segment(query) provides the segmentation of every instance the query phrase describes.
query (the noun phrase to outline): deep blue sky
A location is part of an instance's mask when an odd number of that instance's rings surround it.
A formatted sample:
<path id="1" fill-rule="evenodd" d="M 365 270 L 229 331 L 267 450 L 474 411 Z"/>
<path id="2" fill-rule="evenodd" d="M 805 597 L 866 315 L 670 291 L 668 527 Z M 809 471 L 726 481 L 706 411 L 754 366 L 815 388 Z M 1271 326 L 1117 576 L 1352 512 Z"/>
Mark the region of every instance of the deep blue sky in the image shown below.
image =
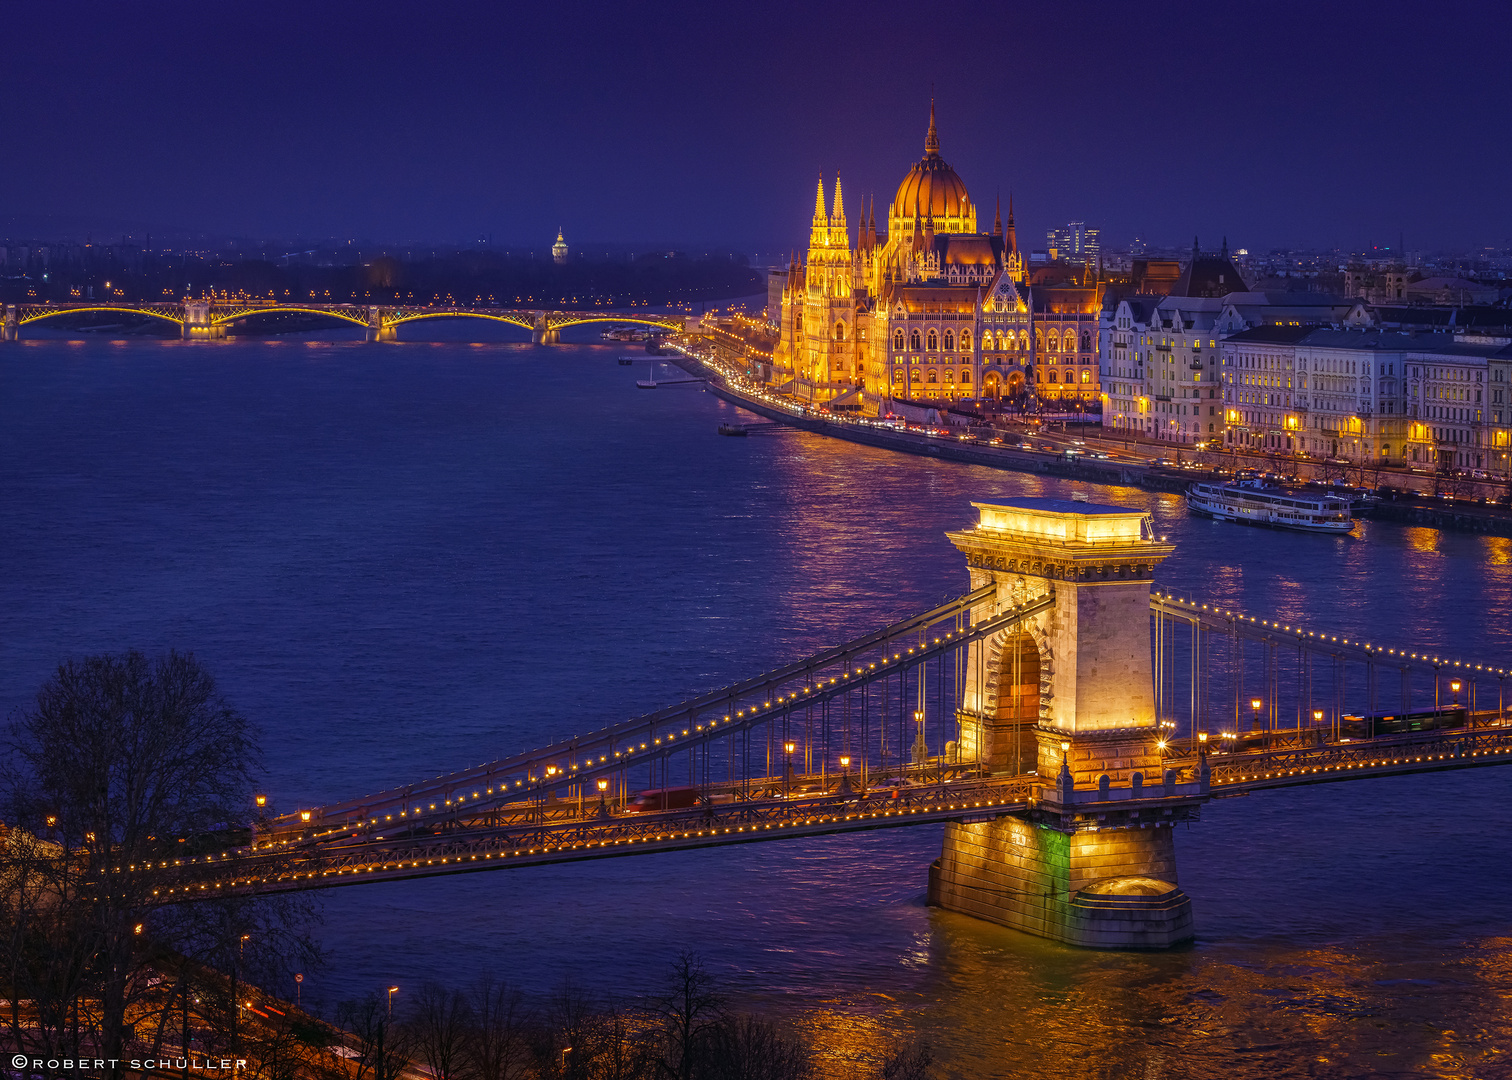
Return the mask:
<path id="1" fill-rule="evenodd" d="M 1409 249 L 1512 241 L 1512 3 L 1491 2 L 1109 3 L 888 4 L 360 3 L 266 1 L 253 4 L 94 3 L 6 5 L 0 73 L 0 219 L 60 218 L 266 236 L 313 235 L 453 240 L 489 232 L 499 244 L 547 244 L 561 225 L 570 239 L 731 245 L 763 251 L 804 243 L 817 172 L 842 173 L 848 194 L 888 197 L 921 151 L 931 83 L 938 101 L 941 147 L 988 215 L 995 191 L 1015 191 L 1023 240 L 1042 247 L 1044 227 L 1075 218 L 1102 225 L 1115 245 L 1140 232 L 1153 241 L 1315 246 L 1393 244 L 1403 232 Z"/>

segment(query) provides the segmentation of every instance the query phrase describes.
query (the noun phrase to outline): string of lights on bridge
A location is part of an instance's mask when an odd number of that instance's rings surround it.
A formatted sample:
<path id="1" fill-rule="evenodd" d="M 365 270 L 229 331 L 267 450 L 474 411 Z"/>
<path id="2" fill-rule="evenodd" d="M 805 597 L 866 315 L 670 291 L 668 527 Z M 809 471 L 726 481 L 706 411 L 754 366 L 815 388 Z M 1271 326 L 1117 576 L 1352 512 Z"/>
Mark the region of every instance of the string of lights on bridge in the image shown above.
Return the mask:
<path id="1" fill-rule="evenodd" d="M 1155 592 L 1155 597 L 1166 602 L 1181 604 L 1193 609 L 1267 628 L 1273 632 L 1279 631 L 1294 634 L 1298 637 L 1321 642 L 1334 642 L 1367 650 L 1379 656 L 1387 656 L 1430 663 L 1437 667 L 1452 667 L 1483 672 L 1502 678 L 1508 675 L 1507 669 L 1432 656 L 1389 648 L 1381 648 L 1369 643 L 1354 641 L 1325 633 L 1319 634 L 1286 624 L 1259 619 L 1236 612 L 1165 593 Z"/>

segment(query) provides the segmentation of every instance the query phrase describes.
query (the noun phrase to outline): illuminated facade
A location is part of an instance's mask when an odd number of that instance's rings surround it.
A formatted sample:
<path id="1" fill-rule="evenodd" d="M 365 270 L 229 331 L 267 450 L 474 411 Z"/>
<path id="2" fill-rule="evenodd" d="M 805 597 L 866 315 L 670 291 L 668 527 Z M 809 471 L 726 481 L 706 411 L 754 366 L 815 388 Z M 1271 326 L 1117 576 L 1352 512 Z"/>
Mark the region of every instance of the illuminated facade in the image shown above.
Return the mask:
<path id="1" fill-rule="evenodd" d="M 1044 401 L 1076 400 L 1094 408 L 1098 397 L 1096 362 L 1097 285 L 1040 289 L 1031 285 L 1017 242 L 1011 198 L 1006 223 L 997 209 L 991 232 L 979 231 L 978 209 L 957 173 L 942 159 L 932 106 L 924 156 L 907 172 L 885 214 L 885 234 L 878 231 L 875 204 L 859 207 L 853 235 L 838 177 L 829 203 L 820 177 L 806 258 L 787 268 L 777 321 L 782 335 L 773 358 L 773 382 L 802 399 L 883 411 L 891 400 L 954 400 L 983 397 L 1005 399 L 1029 409 Z"/>
<path id="2" fill-rule="evenodd" d="M 551 249 L 554 263 L 562 265 L 567 263 L 569 254 L 569 248 L 564 238 L 563 232 L 559 229 L 558 235 Z"/>

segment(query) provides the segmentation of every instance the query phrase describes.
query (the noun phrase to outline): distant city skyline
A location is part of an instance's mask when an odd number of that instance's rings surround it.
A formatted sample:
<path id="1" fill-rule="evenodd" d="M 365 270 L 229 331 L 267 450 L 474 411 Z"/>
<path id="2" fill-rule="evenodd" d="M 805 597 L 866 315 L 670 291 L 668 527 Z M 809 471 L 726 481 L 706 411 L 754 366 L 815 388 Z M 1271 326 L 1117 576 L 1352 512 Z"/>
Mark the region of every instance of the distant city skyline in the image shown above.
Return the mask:
<path id="1" fill-rule="evenodd" d="M 519 9 L 463 2 L 436 9 L 394 2 L 309 9 L 272 2 L 250 27 L 241 12 L 159 3 L 151 19 L 135 8 L 92 7 L 67 19 L 47 6 L 10 12 L 11 59 L 0 71 L 0 117 L 17 137 L 0 181 L 0 218 L 136 223 L 147 229 L 252 237 L 347 236 L 399 244 L 492 235 L 497 246 L 549 246 L 561 226 L 570 244 L 669 242 L 769 250 L 797 247 L 816 175 L 842 176 L 849 199 L 887 198 L 919 151 L 931 92 L 937 101 L 941 147 L 983 204 L 1012 192 L 1026 239 L 1078 220 L 1101 228 L 1104 250 L 1125 248 L 1136 233 L 1155 246 L 1205 245 L 1358 250 L 1404 238 L 1412 251 L 1512 245 L 1512 212 L 1504 179 L 1512 160 L 1500 108 L 1512 87 L 1505 6 L 1471 2 L 1432 14 L 1404 3 L 1283 4 L 1216 10 L 1209 4 L 968 6 L 933 15 L 897 3 L 811 9 L 785 3 L 740 10 L 667 3 L 651 9 L 592 3 Z"/>

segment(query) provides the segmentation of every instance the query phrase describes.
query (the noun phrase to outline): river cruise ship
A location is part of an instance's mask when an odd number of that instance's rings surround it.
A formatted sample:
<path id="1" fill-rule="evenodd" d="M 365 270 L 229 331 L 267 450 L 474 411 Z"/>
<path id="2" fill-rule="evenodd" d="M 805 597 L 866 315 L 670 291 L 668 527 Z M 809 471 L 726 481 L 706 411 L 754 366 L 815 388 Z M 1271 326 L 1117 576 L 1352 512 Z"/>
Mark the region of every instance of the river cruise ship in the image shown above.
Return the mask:
<path id="1" fill-rule="evenodd" d="M 1200 515 L 1247 524 L 1313 532 L 1346 533 L 1354 526 L 1348 501 L 1336 496 L 1298 492 L 1264 486 L 1259 480 L 1243 480 L 1232 484 L 1214 483 L 1195 483 L 1188 488 L 1186 498 L 1189 509 Z"/>

